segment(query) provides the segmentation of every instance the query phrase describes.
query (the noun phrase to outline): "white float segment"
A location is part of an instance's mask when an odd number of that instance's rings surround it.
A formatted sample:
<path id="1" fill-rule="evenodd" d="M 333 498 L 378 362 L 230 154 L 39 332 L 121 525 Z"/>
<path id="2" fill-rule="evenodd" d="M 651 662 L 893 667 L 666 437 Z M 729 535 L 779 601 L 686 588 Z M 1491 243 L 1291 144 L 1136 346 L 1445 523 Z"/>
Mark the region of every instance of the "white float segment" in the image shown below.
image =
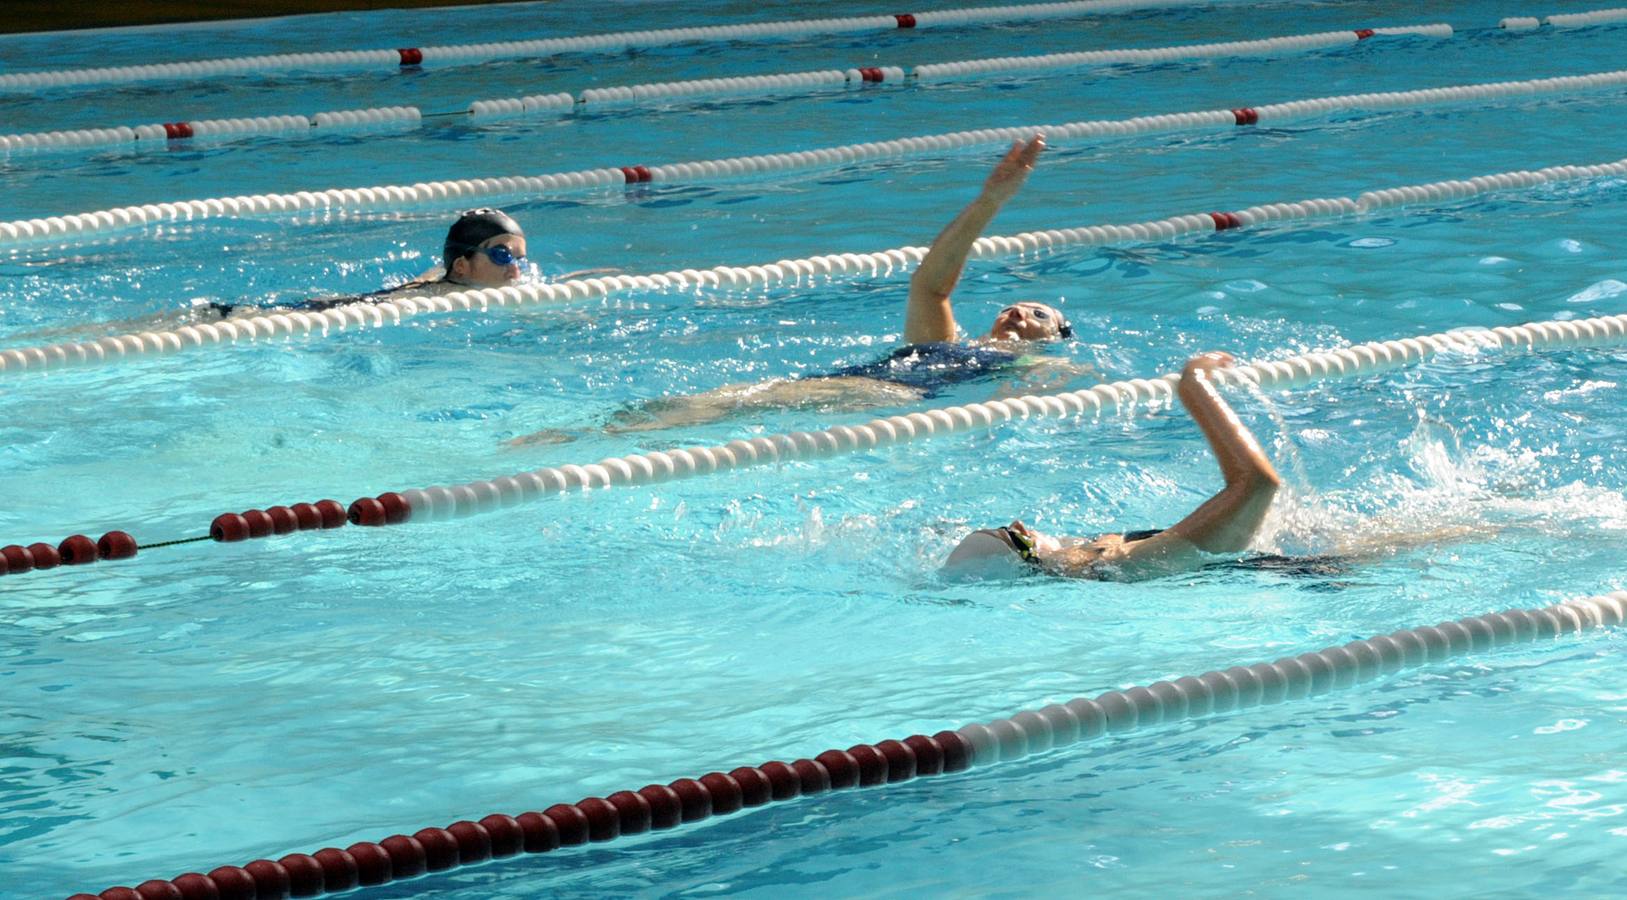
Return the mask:
<path id="1" fill-rule="evenodd" d="M 1627 22 L 1627 8 L 1612 8 L 1579 13 L 1551 15 L 1545 18 L 1544 23 L 1554 28 L 1585 27 L 1594 25 Z"/>
<path id="2" fill-rule="evenodd" d="M 874 449 L 1029 419 L 1108 416 L 1142 406 L 1160 407 L 1172 404 L 1180 375 L 1172 373 L 1150 379 L 1135 379 L 1074 391 L 927 409 L 859 424 L 736 440 L 723 445 L 647 453 L 533 470 L 489 480 L 399 491 L 412 511 L 410 522 L 427 522 L 474 515 L 560 493 L 597 488 L 634 486 Z M 1319 381 L 1366 375 L 1420 362 L 1446 350 L 1470 353 L 1508 349 L 1533 350 L 1554 347 L 1590 347 L 1627 343 L 1627 314 L 1578 320 L 1540 322 L 1516 326 L 1464 329 L 1398 340 L 1379 341 L 1220 370 L 1210 375 L 1221 385 L 1249 384 L 1263 390 L 1284 390 Z"/>
<path id="3" fill-rule="evenodd" d="M 1627 591 L 1573 599 L 1538 609 L 1513 609 L 1409 629 L 1248 666 L 1238 666 L 1072 700 L 956 729 L 972 748 L 968 767 L 1018 760 L 1028 755 L 1140 728 L 1309 697 L 1385 677 L 1402 669 L 1437 663 L 1475 652 L 1554 639 L 1627 623 Z"/>
<path id="4" fill-rule="evenodd" d="M 272 312 L 179 328 L 172 331 L 0 351 L 0 374 L 102 363 L 203 345 L 338 331 L 351 327 L 394 325 L 419 314 L 571 302 L 634 291 L 664 290 L 753 289 L 799 285 L 812 278 L 847 276 L 890 277 L 913 271 L 927 251 L 921 247 L 903 247 L 865 254 L 843 253 L 741 267 L 725 266 L 642 275 L 615 275 L 551 283 L 464 290 L 440 296 L 405 296 L 376 303 L 358 303 L 316 312 Z M 1322 220 L 1409 205 L 1449 203 L 1482 194 L 1568 180 L 1627 175 L 1626 159 L 1614 163 L 1588 166 L 1557 166 L 1535 172 L 1518 172 L 1366 192 L 1358 198 L 1322 198 L 1249 207 L 1232 213 L 1241 225 Z M 977 238 L 969 253 L 975 259 L 989 259 L 1085 246 L 1173 240 L 1188 234 L 1215 231 L 1215 219 L 1208 213 L 1193 213 L 1149 222 L 1056 229 Z M 55 220 L 52 227 L 72 227 L 68 220 Z"/>
<path id="5" fill-rule="evenodd" d="M 1252 40 L 1126 49 L 1109 49 L 1025 56 L 1002 57 L 919 65 L 910 70 L 911 76 L 921 80 L 967 77 L 996 72 L 1035 71 L 1127 63 L 1159 63 L 1179 60 L 1286 53 L 1353 44 L 1361 40 L 1356 30 L 1341 30 Z M 1370 29 L 1376 34 L 1395 35 L 1418 35 L 1448 39 L 1454 32 L 1448 24 L 1426 25 Z"/>
<path id="6" fill-rule="evenodd" d="M 617 167 L 533 176 L 521 176 L 218 198 L 132 206 L 55 217 L 0 222 L 0 249 L 33 244 L 73 246 L 97 236 L 151 224 L 276 213 L 399 211 L 402 207 L 460 206 L 505 195 L 540 196 L 626 184 L 627 176 Z M 797 171 L 1006 143 L 1042 132 L 1054 143 L 1080 138 L 1119 137 L 1157 132 L 1230 129 L 1237 126 L 1233 110 L 1214 110 L 1051 125 L 1033 125 L 964 131 L 834 147 L 734 158 L 647 166 L 652 181 L 690 183 Z M 1253 108 L 1261 124 L 1322 116 L 1336 110 L 1378 111 L 1454 102 L 1479 103 L 1504 98 L 1615 88 L 1627 85 L 1627 69 L 1576 76 L 1376 94 L 1349 95 L 1287 102 Z"/>
<path id="7" fill-rule="evenodd" d="M 660 29 L 519 41 L 417 48 L 424 65 L 465 64 L 492 60 L 536 57 L 569 52 L 608 51 L 691 42 L 726 41 L 896 30 L 901 26 L 897 16 L 887 15 Z M 0 73 L 0 91 L 127 83 L 152 80 L 192 79 L 296 70 L 364 70 L 401 66 L 403 54 L 394 49 L 267 55 L 240 58 L 85 69 Z M 1209 5 L 1210 0 L 1088 0 L 1073 2 L 994 7 L 915 14 L 916 27 L 1026 21 L 1165 7 Z"/>

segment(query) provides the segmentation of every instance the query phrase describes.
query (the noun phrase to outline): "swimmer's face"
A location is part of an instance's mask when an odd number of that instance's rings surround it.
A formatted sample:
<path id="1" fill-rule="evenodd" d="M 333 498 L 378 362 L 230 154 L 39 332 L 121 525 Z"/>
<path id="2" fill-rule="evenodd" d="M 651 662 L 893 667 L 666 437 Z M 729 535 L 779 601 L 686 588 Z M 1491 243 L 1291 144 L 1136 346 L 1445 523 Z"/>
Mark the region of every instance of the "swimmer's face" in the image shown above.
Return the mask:
<path id="1" fill-rule="evenodd" d="M 1035 302 L 1020 302 L 1002 310 L 997 315 L 988 337 L 994 340 L 1017 341 L 1053 341 L 1065 337 L 1066 320 L 1058 310 L 1046 304 Z"/>
<path id="2" fill-rule="evenodd" d="M 494 236 L 480 244 L 476 249 L 454 261 L 452 275 L 459 283 L 477 287 L 498 287 L 517 283 L 521 276 L 521 268 L 526 255 L 526 242 L 523 236 L 505 234 Z"/>
<path id="3" fill-rule="evenodd" d="M 1054 537 L 1035 531 L 1018 519 L 1002 528 L 981 529 L 973 532 L 960 542 L 945 561 L 943 571 L 947 574 L 959 576 L 996 577 L 1019 574 L 1030 570 L 1032 565 L 1024 559 L 1024 551 L 1041 560 L 1060 549 L 1060 542 Z"/>

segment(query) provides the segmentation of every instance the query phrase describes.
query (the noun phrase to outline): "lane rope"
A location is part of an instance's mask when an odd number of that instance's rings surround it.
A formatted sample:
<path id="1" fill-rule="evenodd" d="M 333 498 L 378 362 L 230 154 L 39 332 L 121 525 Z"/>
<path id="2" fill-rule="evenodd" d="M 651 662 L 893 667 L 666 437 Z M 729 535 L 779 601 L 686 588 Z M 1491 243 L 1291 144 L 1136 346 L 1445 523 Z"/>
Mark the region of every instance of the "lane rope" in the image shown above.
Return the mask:
<path id="1" fill-rule="evenodd" d="M 162 330 L 109 336 L 95 340 L 0 350 L 0 376 L 73 367 L 109 365 L 128 359 L 279 338 L 332 334 L 355 328 L 398 326 L 416 316 L 576 302 L 638 291 L 648 292 L 758 289 L 799 286 L 819 278 L 888 277 L 907 273 L 920 263 L 928 248 L 911 246 L 864 254 L 841 253 L 748 266 L 719 266 L 706 270 L 687 269 L 646 275 L 612 275 L 557 282 L 465 290 L 438 296 L 408 296 L 372 303 L 356 303 L 318 311 L 271 312 Z M 1317 221 L 1403 208 L 1454 203 L 1492 193 L 1571 181 L 1627 176 L 1627 159 L 1600 165 L 1567 165 L 1368 191 L 1355 198 L 1339 197 L 1264 204 L 1234 211 L 1186 214 L 1149 222 L 1089 226 L 980 237 L 971 245 L 970 258 L 983 260 L 1123 243 L 1168 242 L 1185 236 L 1266 225 Z"/>
<path id="2" fill-rule="evenodd" d="M 255 897 L 305 897 L 378 885 L 524 853 L 540 853 L 672 828 L 768 804 L 837 791 L 894 784 L 989 766 L 1133 731 L 1307 699 L 1385 679 L 1398 672 L 1505 648 L 1575 638 L 1627 623 L 1627 592 L 1612 592 L 1532 609 L 1515 608 L 1393 632 L 1265 662 L 1235 666 L 1052 704 L 961 728 L 834 749 L 788 763 L 779 760 L 596 796 L 515 815 L 500 813 L 385 838 L 212 869 L 90 894 L 75 894 L 67 900 L 141 900 L 163 896 L 185 900 L 251 900 Z"/>
<path id="3" fill-rule="evenodd" d="M 430 66 L 458 66 L 498 60 L 533 58 L 565 53 L 610 52 L 683 43 L 752 40 L 945 26 L 949 27 L 1066 18 L 1164 8 L 1214 5 L 1212 0 L 1083 0 L 1076 2 L 998 6 L 920 13 L 660 29 L 516 41 L 390 49 L 312 52 L 81 69 L 0 73 L 0 92 L 243 75 L 258 75 L 286 71 L 359 71 Z"/>
<path id="4" fill-rule="evenodd" d="M 931 408 L 862 423 L 734 440 L 726 444 L 612 457 L 589 463 L 545 467 L 488 480 L 387 492 L 353 501 L 347 508 L 332 500 L 220 514 L 210 524 L 208 538 L 225 543 L 354 524 L 369 527 L 448 520 L 497 511 L 561 494 L 613 487 L 632 487 L 875 450 L 999 425 L 1070 419 L 1099 422 L 1142 408 L 1162 409 L 1174 403 L 1178 372 L 1147 379 L 1133 379 L 1082 390 Z M 1224 386 L 1249 385 L 1258 390 L 1289 390 L 1324 381 L 1369 375 L 1423 362 L 1439 354 L 1606 347 L 1627 343 L 1627 314 L 1489 328 L 1467 328 L 1409 338 L 1371 342 L 1217 370 L 1210 375 Z M 28 554 L 34 550 L 13 545 L 0 552 L 0 562 L 8 561 L 13 550 Z M 143 545 L 151 548 L 202 539 L 193 537 Z M 135 555 L 135 540 L 120 532 L 129 549 L 119 559 Z M 77 535 L 67 540 L 83 543 L 89 540 Z"/>
<path id="5" fill-rule="evenodd" d="M 924 79 L 977 76 L 1016 70 L 1046 71 L 1123 62 L 1152 62 L 1303 51 L 1351 44 L 1375 35 L 1421 35 L 1448 39 L 1454 32 L 1445 24 L 1322 32 L 1236 42 L 963 61 L 913 67 L 907 75 L 903 67 L 883 66 L 698 79 L 586 89 L 575 95 L 565 92 L 520 97 L 476 100 L 465 111 L 425 112 L 409 105 L 293 115 L 201 120 L 0 135 L 0 153 L 62 152 L 130 145 L 139 148 L 192 139 L 218 141 L 256 136 L 309 137 L 339 132 L 417 129 L 425 120 L 464 117 L 474 122 L 547 113 L 564 114 L 587 108 L 615 108 L 668 103 L 674 100 L 777 94 L 802 94 L 869 84 L 902 83 L 909 77 Z"/>
<path id="6" fill-rule="evenodd" d="M 1338 111 L 1375 112 L 1453 104 L 1483 104 L 1504 99 L 1562 95 L 1627 86 L 1627 69 L 1573 76 L 1305 99 L 1252 107 L 1149 115 L 1123 119 L 979 129 L 806 150 L 671 164 L 607 167 L 544 175 L 452 180 L 395 185 L 170 201 L 0 223 L 0 250 L 37 247 L 73 247 L 117 233 L 150 225 L 271 214 L 398 213 L 407 208 L 462 206 L 504 198 L 535 199 L 577 190 L 594 190 L 640 183 L 704 183 L 729 179 L 752 178 L 1009 143 L 1041 132 L 1050 140 L 1118 138 L 1169 132 L 1214 131 L 1316 118 Z"/>

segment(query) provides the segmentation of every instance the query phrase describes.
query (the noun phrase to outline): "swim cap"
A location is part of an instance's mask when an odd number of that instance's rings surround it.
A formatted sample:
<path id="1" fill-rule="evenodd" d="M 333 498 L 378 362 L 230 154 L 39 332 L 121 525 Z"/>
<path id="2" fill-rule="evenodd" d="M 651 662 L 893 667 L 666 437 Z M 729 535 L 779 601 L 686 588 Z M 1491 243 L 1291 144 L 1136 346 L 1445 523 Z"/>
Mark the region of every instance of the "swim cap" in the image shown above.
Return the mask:
<path id="1" fill-rule="evenodd" d="M 523 230 L 516 221 L 500 210 L 489 208 L 481 208 L 464 212 L 448 231 L 443 250 L 443 265 L 450 272 L 454 260 L 466 255 L 491 238 L 500 235 L 524 236 Z"/>

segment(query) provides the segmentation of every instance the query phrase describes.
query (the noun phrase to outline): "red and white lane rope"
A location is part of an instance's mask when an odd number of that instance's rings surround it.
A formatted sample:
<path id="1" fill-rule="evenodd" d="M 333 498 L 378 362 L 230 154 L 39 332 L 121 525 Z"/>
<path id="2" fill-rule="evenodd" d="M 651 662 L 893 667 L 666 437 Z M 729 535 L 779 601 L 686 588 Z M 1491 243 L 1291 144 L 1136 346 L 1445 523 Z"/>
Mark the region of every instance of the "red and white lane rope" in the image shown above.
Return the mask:
<path id="1" fill-rule="evenodd" d="M 68 70 L 0 73 L 0 91 L 34 90 L 47 88 L 263 74 L 287 71 L 360 71 L 399 67 L 463 65 L 494 60 L 538 57 L 570 52 L 607 52 L 680 43 L 751 40 L 943 26 L 949 27 L 1076 17 L 1154 8 L 1212 5 L 1212 0 L 1086 0 L 1075 2 L 1017 5 L 899 14 L 647 30 L 518 41 L 411 48 L 301 53 Z"/>
<path id="2" fill-rule="evenodd" d="M 911 77 L 921 80 L 968 77 L 1000 72 L 1039 71 L 1127 63 L 1152 63 L 1191 59 L 1278 54 L 1354 44 L 1377 35 L 1415 35 L 1446 39 L 1453 36 L 1453 28 L 1447 24 L 1423 25 L 1334 31 L 1242 41 L 1168 46 L 1139 49 L 1112 49 L 1025 56 L 1015 56 L 921 65 L 909 69 Z"/>
<path id="3" fill-rule="evenodd" d="M 73 246 L 120 231 L 160 223 L 205 221 L 215 218 L 276 214 L 392 212 L 427 206 L 464 206 L 497 198 L 533 198 L 571 191 L 649 182 L 694 182 L 757 177 L 1008 143 L 1041 132 L 1054 144 L 1073 139 L 1112 138 L 1180 131 L 1220 130 L 1314 118 L 1342 109 L 1370 112 L 1452 104 L 1482 104 L 1512 98 L 1562 95 L 1627 86 L 1627 69 L 1575 76 L 1316 98 L 1253 107 L 1151 115 L 1124 119 L 979 129 L 815 149 L 701 161 L 600 168 L 534 176 L 516 176 L 172 201 L 0 223 L 0 250 L 34 245 Z"/>
<path id="4" fill-rule="evenodd" d="M 294 115 L 215 120 L 185 120 L 156 124 L 0 135 L 0 152 L 67 151 L 125 145 L 166 145 L 172 141 L 192 138 L 217 140 L 253 136 L 307 137 L 345 130 L 418 127 L 424 119 L 466 115 L 472 121 L 574 111 L 579 108 L 607 108 L 669 103 L 681 99 L 797 94 L 850 88 L 857 85 L 906 82 L 906 70 L 899 66 L 872 67 L 712 78 L 587 89 L 574 96 L 568 92 L 473 101 L 465 112 L 423 112 L 415 107 L 389 107 Z M 1348 44 L 1379 34 L 1418 34 L 1446 38 L 1453 34 L 1448 24 L 1366 29 L 1278 37 L 1249 41 L 1126 50 L 1109 50 L 952 62 L 914 67 L 908 75 L 923 79 L 976 76 L 1014 70 L 1050 70 L 1127 61 L 1148 62 L 1299 51 Z"/>
<path id="5" fill-rule="evenodd" d="M 613 275 L 552 283 L 465 290 L 439 296 L 404 297 L 372 303 L 357 303 L 319 311 L 273 312 L 176 328 L 105 337 L 96 340 L 0 350 L 0 375 L 98 365 L 192 349 L 398 325 L 420 315 L 575 302 L 637 291 L 763 290 L 849 276 L 889 277 L 907 274 L 924 258 L 926 247 L 903 247 L 863 254 L 843 253 L 745 266 L 719 266 L 704 270 L 687 269 L 644 275 Z M 1136 242 L 1171 241 L 1186 236 L 1276 223 L 1307 222 L 1420 205 L 1451 203 L 1489 193 L 1584 179 L 1627 176 L 1627 158 L 1613 163 L 1587 166 L 1569 165 L 1368 191 L 1356 197 L 1321 198 L 1259 205 L 1229 212 L 1194 213 L 1140 223 L 1099 225 L 980 237 L 972 244 L 971 257 L 978 259 L 1000 258 L 1072 248 Z"/>
<path id="6" fill-rule="evenodd" d="M 38 152 L 89 149 L 125 145 L 168 145 L 174 141 L 186 139 L 222 140 L 256 136 L 302 137 L 340 132 L 418 127 L 423 116 L 416 107 L 399 106 L 321 112 L 313 116 L 291 115 L 184 121 L 62 131 L 9 134 L 0 134 L 0 153 L 27 151 Z"/>
<path id="7" fill-rule="evenodd" d="M 1383 679 L 1395 673 L 1513 646 L 1549 643 L 1627 624 L 1627 592 L 1613 592 L 1532 609 L 1516 608 L 1397 631 L 1266 662 L 1240 665 L 1052 704 L 956 729 L 829 750 L 788 763 L 776 760 L 587 798 L 514 815 L 500 813 L 385 838 L 212 869 L 72 897 L 67 900 L 250 900 L 267 897 L 306 897 L 378 885 L 524 853 L 539 853 L 666 829 L 767 804 L 835 791 L 893 784 L 1017 760 L 1111 735 L 1309 698 Z"/>
<path id="8" fill-rule="evenodd" d="M 1012 423 L 1074 418 L 1094 422 L 1143 408 L 1164 408 L 1172 403 L 1180 375 L 1171 373 L 1153 378 L 1128 380 L 1082 390 L 933 408 L 858 424 L 735 440 L 725 444 L 607 458 L 596 462 L 548 467 L 454 485 L 392 491 L 356 499 L 347 508 L 332 500 L 222 513 L 213 518 L 205 534 L 142 545 L 125 532 L 112 532 L 97 543 L 77 534 L 55 548 L 44 542 L 0 548 L 0 575 L 134 556 L 140 550 L 211 540 L 224 543 L 351 525 L 376 526 L 431 522 L 488 513 L 561 494 L 613 487 L 633 487 L 868 451 Z M 1442 353 L 1475 354 L 1620 346 L 1627 342 L 1627 315 L 1494 327 L 1463 329 L 1411 338 L 1371 342 L 1219 370 L 1213 374 L 1222 385 L 1250 385 L 1261 390 L 1288 390 L 1318 382 L 1369 375 L 1422 362 Z"/>

